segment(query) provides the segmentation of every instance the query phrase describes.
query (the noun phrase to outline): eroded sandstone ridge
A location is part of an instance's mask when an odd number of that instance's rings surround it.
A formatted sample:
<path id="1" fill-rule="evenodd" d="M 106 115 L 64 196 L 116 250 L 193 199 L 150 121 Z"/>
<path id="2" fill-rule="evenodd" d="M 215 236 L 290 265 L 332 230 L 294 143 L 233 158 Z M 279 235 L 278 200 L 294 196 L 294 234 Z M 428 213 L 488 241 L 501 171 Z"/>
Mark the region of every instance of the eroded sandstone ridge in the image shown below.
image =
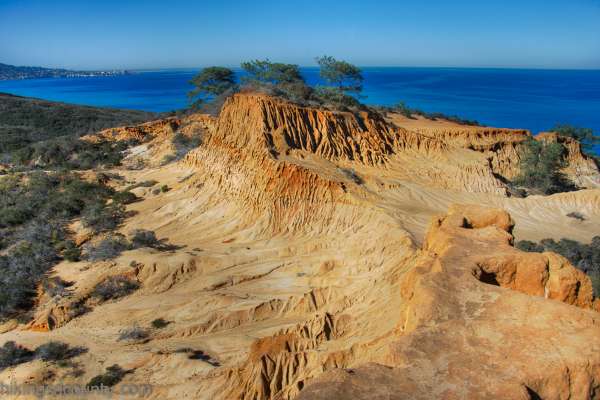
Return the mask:
<path id="1" fill-rule="evenodd" d="M 346 399 L 461 398 L 583 399 L 600 397 L 600 303 L 593 297 L 590 279 L 556 254 L 523 253 L 512 246 L 514 238 L 569 237 L 586 241 L 599 232 L 600 195 L 597 169 L 582 155 L 577 143 L 569 143 L 569 175 L 590 190 L 521 199 L 508 197 L 505 181 L 514 175 L 518 161 L 517 145 L 531 135 L 527 131 L 462 126 L 439 122 L 429 125 L 368 112 L 354 114 L 301 107 L 260 94 L 238 94 L 227 100 L 218 118 L 196 115 L 105 131 L 89 139 L 139 140 L 127 158 L 147 162 L 147 168 L 116 170 L 128 180 L 114 185 L 153 180 L 169 188 L 168 192 L 140 186 L 134 192 L 143 199 L 128 206 L 131 215 L 119 230 L 150 229 L 173 245 L 168 251 L 146 248 L 127 251 L 114 260 L 98 262 L 61 262 L 53 272 L 63 280 L 73 282 L 68 296 L 54 298 L 41 290 L 32 322 L 1 325 L 1 338 L 33 347 L 53 338 L 90 349 L 76 359 L 84 371 L 81 376 L 37 361 L 0 372 L 0 377 L 32 382 L 85 382 L 115 363 L 130 371 L 122 381 L 152 383 L 154 399 Z M 89 301 L 94 287 L 110 276 L 123 276 L 138 282 L 141 288 L 125 298 L 104 302 Z M 201 132 L 202 143 L 179 161 L 164 163 L 164 156 L 173 150 L 172 137 Z M 148 339 L 139 341 L 118 340 L 121 331 L 134 325 L 149 329 Z M 169 325 L 150 330 L 151 320 L 161 317 Z M 574 210 L 586 215 L 582 222 L 566 216 Z"/>
<path id="2" fill-rule="evenodd" d="M 589 279 L 560 256 L 549 253 L 524 253 L 513 248 L 511 231 L 513 223 L 507 212 L 473 205 L 453 206 L 448 214 L 434 219 L 427 237 L 421 261 L 400 279 L 402 303 L 399 312 L 401 316 L 394 339 L 386 345 L 385 355 L 378 362 L 350 369 L 329 371 L 317 379 L 302 392 L 298 399 L 429 399 L 433 398 L 464 399 L 582 399 L 597 398 L 600 394 L 600 359 L 598 339 L 600 335 L 600 301 L 593 299 Z"/>

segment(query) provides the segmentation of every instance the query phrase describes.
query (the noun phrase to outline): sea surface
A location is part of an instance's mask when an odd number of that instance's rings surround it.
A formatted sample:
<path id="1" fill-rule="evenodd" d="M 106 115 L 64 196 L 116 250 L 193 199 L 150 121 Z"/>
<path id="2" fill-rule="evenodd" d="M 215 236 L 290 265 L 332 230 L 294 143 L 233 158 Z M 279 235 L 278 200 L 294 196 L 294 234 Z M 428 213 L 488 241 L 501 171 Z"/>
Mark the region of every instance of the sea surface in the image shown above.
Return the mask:
<path id="1" fill-rule="evenodd" d="M 535 133 L 546 130 L 558 123 L 569 124 L 591 128 L 600 135 L 600 70 L 560 70 L 441 68 L 369 67 L 363 69 L 365 80 L 362 102 L 369 104 L 392 105 L 403 100 L 408 106 L 428 112 L 439 112 L 464 118 L 476 120 L 485 125 L 528 129 Z M 169 69 L 170 70 L 135 71 L 130 75 L 106 77 L 93 77 L 0 81 L 0 92 L 4 92 L 56 101 L 96 106 L 135 109 L 158 112 L 179 109 L 188 106 L 186 94 L 191 88 L 189 81 L 199 71 L 190 69 Z M 302 72 L 309 84 L 319 83 L 318 70 L 314 68 L 303 68 Z"/>

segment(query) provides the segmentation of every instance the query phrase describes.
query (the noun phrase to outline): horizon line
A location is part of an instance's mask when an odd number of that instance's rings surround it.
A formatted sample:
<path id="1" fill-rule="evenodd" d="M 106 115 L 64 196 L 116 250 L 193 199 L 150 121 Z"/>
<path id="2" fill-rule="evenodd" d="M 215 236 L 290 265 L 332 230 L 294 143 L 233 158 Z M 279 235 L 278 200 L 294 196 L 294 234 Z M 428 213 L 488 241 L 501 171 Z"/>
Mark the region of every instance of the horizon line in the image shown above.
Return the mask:
<path id="1" fill-rule="evenodd" d="M 356 66 L 360 68 L 408 68 L 439 69 L 480 69 L 513 70 L 555 70 L 572 71 L 600 71 L 600 66 L 594 67 L 558 67 L 536 66 L 460 66 L 426 65 L 387 65 L 365 64 L 362 65 L 357 63 Z M 28 67 L 52 69 L 61 69 L 86 72 L 91 71 L 143 71 L 145 72 L 155 70 L 199 70 L 213 66 L 220 66 L 233 69 L 242 69 L 239 64 L 209 64 L 198 66 L 160 66 L 138 67 L 100 67 L 96 68 L 90 67 L 68 67 L 62 66 L 50 67 L 38 65 L 23 65 L 7 64 L 0 61 L 0 64 L 10 65 L 17 67 Z M 316 64 L 303 65 L 301 64 L 290 63 L 288 64 L 296 65 L 300 68 L 319 68 Z"/>

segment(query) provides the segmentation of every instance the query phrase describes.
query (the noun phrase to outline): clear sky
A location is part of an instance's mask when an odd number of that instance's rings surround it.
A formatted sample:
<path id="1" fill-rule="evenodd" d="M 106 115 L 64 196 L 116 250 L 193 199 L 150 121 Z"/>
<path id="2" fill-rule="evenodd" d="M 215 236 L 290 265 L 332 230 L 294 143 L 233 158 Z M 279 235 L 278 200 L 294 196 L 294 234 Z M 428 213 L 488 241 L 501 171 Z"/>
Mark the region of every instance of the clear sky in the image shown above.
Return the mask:
<path id="1" fill-rule="evenodd" d="M 212 1 L 156 0 L 0 0 L 0 63 L 88 69 L 105 68 L 132 68 L 197 67 L 215 64 L 233 66 L 244 60 L 261 58 L 312 66 L 316 55 L 328 54 L 364 66 L 441 66 L 566 68 L 600 68 L 600 0 L 433 0 L 370 0 L 276 0 L 218 0 Z"/>

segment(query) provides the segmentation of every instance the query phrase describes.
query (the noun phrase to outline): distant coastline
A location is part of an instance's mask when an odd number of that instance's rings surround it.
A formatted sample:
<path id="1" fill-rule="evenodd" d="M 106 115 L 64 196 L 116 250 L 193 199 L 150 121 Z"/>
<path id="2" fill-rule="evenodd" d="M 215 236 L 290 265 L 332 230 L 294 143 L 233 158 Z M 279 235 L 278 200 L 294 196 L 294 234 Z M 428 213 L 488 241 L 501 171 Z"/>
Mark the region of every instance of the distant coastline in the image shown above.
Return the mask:
<path id="1" fill-rule="evenodd" d="M 132 72 L 125 70 L 91 71 L 79 71 L 73 70 L 48 68 L 33 66 L 17 66 L 0 63 L 0 80 L 19 80 L 32 79 L 55 78 L 69 78 L 92 77 L 103 77 L 110 76 L 127 75 Z"/>

